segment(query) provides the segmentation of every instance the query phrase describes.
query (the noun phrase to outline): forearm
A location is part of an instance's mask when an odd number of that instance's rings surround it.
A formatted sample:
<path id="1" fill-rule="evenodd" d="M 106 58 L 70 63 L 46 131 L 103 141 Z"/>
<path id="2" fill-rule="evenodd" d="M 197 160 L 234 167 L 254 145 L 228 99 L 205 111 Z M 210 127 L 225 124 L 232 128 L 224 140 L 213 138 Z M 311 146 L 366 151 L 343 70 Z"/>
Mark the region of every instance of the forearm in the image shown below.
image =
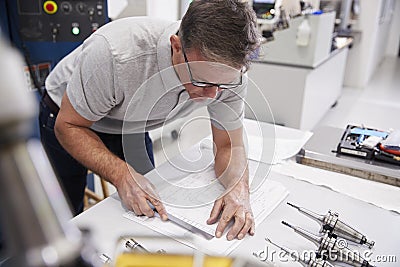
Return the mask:
<path id="1" fill-rule="evenodd" d="M 69 152 L 69 154 L 86 167 L 110 182 L 115 185 L 122 176 L 128 172 L 128 167 L 126 163 L 111 152 L 106 147 L 99 137 L 91 130 L 85 127 L 81 127 L 69 124 L 65 122 L 57 122 L 55 129 L 55 133 L 62 146 Z"/>
<path id="2" fill-rule="evenodd" d="M 249 179 L 249 175 L 247 159 L 243 141 L 243 127 L 230 131 L 221 130 L 212 125 L 213 137 L 214 142 L 215 166 L 214 166 L 216 175 L 221 183 L 226 188 L 226 192 L 216 200 L 207 223 L 212 224 L 218 221 L 216 232 L 216 237 L 220 237 L 230 222 L 233 220 L 234 224 L 227 234 L 227 239 L 231 240 L 236 237 L 241 240 L 247 233 L 254 236 L 255 225 L 250 203 Z"/>
<path id="3" fill-rule="evenodd" d="M 217 149 L 215 159 L 215 171 L 216 175 L 225 188 L 228 188 L 239 183 L 248 188 L 249 184 L 249 176 L 247 160 L 245 150 L 243 145 L 232 147 L 228 146 Z"/>

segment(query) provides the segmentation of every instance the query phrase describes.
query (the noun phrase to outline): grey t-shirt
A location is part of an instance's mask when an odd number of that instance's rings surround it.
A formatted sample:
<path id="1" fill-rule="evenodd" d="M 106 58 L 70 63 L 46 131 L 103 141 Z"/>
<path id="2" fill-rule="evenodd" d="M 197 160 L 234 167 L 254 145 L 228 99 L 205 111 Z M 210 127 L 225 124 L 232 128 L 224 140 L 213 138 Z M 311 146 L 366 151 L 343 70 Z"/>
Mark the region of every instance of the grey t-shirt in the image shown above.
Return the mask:
<path id="1" fill-rule="evenodd" d="M 219 93 L 216 99 L 209 99 L 205 101 L 191 101 L 172 65 L 170 37 L 178 31 L 180 23 L 159 20 L 143 17 L 133 17 L 117 20 L 107 24 L 95 32 L 80 46 L 62 60 L 49 75 L 46 81 L 46 88 L 51 98 L 59 105 L 65 90 L 74 109 L 83 117 L 94 122 L 91 128 L 97 131 L 116 134 L 125 133 L 136 133 L 151 130 L 171 121 L 186 116 L 199 107 L 207 106 L 212 122 L 216 127 L 231 130 L 241 127 L 244 114 L 244 99 L 247 87 L 247 77 L 244 77 L 243 85 L 233 90 L 225 90 Z"/>

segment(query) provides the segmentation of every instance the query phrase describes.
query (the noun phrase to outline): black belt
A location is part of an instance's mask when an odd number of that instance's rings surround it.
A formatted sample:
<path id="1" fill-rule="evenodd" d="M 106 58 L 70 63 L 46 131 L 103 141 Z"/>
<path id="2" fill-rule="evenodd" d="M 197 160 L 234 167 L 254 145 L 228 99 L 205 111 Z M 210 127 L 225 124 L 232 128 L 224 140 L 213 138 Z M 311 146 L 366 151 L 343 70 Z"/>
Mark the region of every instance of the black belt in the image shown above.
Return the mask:
<path id="1" fill-rule="evenodd" d="M 58 106 L 50 97 L 47 92 L 47 90 L 45 90 L 43 95 L 42 100 L 49 108 L 54 114 L 55 115 L 57 115 L 59 111 L 59 107 Z"/>

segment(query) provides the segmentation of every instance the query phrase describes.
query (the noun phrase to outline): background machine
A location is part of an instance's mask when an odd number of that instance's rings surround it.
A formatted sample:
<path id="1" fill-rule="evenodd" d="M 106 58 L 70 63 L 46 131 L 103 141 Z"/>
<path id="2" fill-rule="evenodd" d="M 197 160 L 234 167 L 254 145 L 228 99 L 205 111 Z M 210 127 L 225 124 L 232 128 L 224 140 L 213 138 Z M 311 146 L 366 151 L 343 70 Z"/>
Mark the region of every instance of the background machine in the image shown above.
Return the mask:
<path id="1" fill-rule="evenodd" d="M 56 0 L 52 1 L 42 0 L 0 0 L 0 31 L 4 39 L 8 39 L 12 45 L 19 49 L 25 60 L 25 65 L 22 70 L 25 74 L 26 88 L 30 90 L 38 91 L 37 98 L 39 99 L 43 89 L 46 77 L 49 73 L 61 59 L 82 43 L 90 34 L 109 21 L 107 10 L 107 0 L 88 0 L 82 1 L 72 0 L 68 1 Z M 39 137 L 38 125 L 35 122 L 35 129 L 32 133 L 32 137 Z"/>
<path id="2" fill-rule="evenodd" d="M 11 43 L 19 49 L 25 58 L 26 64 L 25 71 L 27 79 L 26 78 L 28 88 L 34 89 L 36 88 L 41 89 L 48 74 L 53 67 L 66 55 L 79 45 L 93 32 L 109 21 L 107 13 L 107 0 L 88 0 L 82 1 L 72 0 L 68 1 L 56 0 L 52 1 L 40 0 L 0 0 L 0 24 L 3 35 L 9 39 Z"/>

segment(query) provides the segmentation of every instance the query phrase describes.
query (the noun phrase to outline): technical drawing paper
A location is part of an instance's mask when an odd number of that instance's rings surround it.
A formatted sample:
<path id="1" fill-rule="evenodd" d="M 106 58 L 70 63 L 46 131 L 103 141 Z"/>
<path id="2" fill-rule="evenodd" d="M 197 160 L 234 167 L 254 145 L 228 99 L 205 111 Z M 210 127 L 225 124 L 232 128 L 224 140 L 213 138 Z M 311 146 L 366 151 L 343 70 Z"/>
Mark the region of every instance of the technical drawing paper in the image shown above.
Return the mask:
<path id="1" fill-rule="evenodd" d="M 225 237 L 226 231 L 224 237 L 208 240 L 200 235 L 191 232 L 171 222 L 164 222 L 158 217 L 149 218 L 144 216 L 137 217 L 133 212 L 126 212 L 123 216 L 129 219 L 142 224 L 156 231 L 171 237 L 179 237 L 180 242 L 183 235 L 189 238 L 185 244 L 209 254 L 227 255 L 235 248 L 239 245 L 242 240 L 227 241 Z M 269 180 L 266 180 L 258 189 L 251 193 L 250 199 L 255 220 L 256 226 L 266 218 L 289 193 L 284 186 L 277 182 Z M 208 226 L 206 222 L 209 217 L 214 202 L 205 205 L 191 208 L 181 208 L 175 206 L 165 205 L 168 213 L 181 218 L 192 225 L 214 235 L 218 223 Z M 212 177 L 216 177 L 211 167 L 201 174 L 198 173 L 189 175 L 181 179 L 181 185 L 200 185 L 202 180 L 208 182 L 213 181 Z M 224 192 L 223 186 L 216 179 L 216 183 L 208 193 L 213 193 L 216 198 Z M 188 201 L 194 201 L 195 203 L 199 200 L 192 200 L 197 196 L 191 196 L 185 193 L 185 187 L 179 192 L 174 192 L 173 196 L 186 199 Z M 164 192 L 160 192 L 161 197 L 167 194 Z M 249 235 L 244 238 L 251 238 Z"/>

